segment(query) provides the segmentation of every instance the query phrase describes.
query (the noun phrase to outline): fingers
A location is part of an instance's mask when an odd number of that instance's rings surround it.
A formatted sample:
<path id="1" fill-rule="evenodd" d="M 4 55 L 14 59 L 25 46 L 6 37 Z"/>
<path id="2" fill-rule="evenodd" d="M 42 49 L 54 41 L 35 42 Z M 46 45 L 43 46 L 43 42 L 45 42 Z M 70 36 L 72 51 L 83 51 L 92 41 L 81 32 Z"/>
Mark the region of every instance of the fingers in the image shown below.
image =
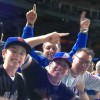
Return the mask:
<path id="1" fill-rule="evenodd" d="M 28 11 L 26 14 L 26 16 L 30 14 L 36 14 L 36 4 L 34 4 L 33 7 L 33 9 Z"/>
<path id="2" fill-rule="evenodd" d="M 86 11 L 84 11 L 82 12 L 80 17 L 83 18 L 87 17 L 86 16 Z"/>
<path id="3" fill-rule="evenodd" d="M 90 19 L 85 18 L 85 19 L 80 22 L 82 23 L 86 23 L 84 22 L 90 23 Z"/>
<path id="4" fill-rule="evenodd" d="M 83 11 L 80 16 L 80 21 L 84 20 L 84 19 L 86 16 L 86 11 Z"/>
<path id="5" fill-rule="evenodd" d="M 83 31 L 84 29 L 88 29 L 90 25 L 91 22 L 90 19 L 86 18 L 86 11 L 84 11 L 81 13 L 80 20 L 80 30 Z"/>
<path id="6" fill-rule="evenodd" d="M 67 36 L 71 33 L 57 33 L 61 36 L 59 37 Z"/>
<path id="7" fill-rule="evenodd" d="M 56 32 L 49 33 L 52 34 L 56 34 L 56 35 L 61 37 L 69 35 L 71 33 L 59 33 L 55 31 Z"/>
<path id="8" fill-rule="evenodd" d="M 36 12 L 36 4 L 34 4 L 33 7 L 33 11 Z"/>
<path id="9" fill-rule="evenodd" d="M 51 42 L 53 44 L 60 44 L 60 39 L 52 41 L 48 41 Z"/>

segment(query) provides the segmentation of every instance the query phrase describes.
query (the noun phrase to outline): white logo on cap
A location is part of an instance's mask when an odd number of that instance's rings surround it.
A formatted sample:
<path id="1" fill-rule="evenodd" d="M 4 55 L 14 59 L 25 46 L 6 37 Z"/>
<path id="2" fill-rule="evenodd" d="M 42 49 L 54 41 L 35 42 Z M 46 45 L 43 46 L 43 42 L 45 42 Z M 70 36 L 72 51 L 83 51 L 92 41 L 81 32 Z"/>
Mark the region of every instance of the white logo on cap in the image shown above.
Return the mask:
<path id="1" fill-rule="evenodd" d="M 65 53 L 62 57 L 63 58 L 69 58 L 69 54 Z"/>

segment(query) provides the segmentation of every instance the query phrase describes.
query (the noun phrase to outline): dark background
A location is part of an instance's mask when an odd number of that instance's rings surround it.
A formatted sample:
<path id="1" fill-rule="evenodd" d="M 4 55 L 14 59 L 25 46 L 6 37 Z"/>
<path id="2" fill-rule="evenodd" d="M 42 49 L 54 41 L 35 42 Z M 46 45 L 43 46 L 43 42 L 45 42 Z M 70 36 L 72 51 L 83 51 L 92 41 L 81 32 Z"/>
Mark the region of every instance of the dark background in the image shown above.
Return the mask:
<path id="1" fill-rule="evenodd" d="M 80 13 L 83 11 L 87 11 L 87 17 L 91 19 L 91 24 L 89 32 L 89 37 L 87 47 L 92 48 L 95 52 L 95 57 L 99 57 L 100 59 L 100 0 L 0 0 L 0 37 L 2 33 L 4 34 L 3 38 L 4 42 L 9 36 L 21 36 L 23 29 L 26 23 L 26 18 L 25 16 L 27 11 L 28 11 L 33 8 L 32 7 L 34 3 L 37 5 L 37 12 L 38 16 L 37 20 L 35 24 L 35 31 L 34 29 L 35 36 L 37 36 L 49 33 L 54 31 L 61 32 L 69 32 L 70 34 L 70 35 L 61 39 L 62 51 L 70 51 L 76 40 L 79 29 L 80 28 L 79 23 Z M 41 45 L 40 45 L 35 48 L 41 50 Z"/>

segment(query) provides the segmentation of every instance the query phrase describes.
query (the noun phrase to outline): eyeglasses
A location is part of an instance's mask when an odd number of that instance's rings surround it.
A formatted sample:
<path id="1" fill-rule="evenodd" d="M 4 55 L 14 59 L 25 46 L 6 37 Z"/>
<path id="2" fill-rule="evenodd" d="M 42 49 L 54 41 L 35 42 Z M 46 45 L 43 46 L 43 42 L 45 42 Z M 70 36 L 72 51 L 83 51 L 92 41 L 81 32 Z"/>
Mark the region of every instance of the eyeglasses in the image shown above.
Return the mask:
<path id="1" fill-rule="evenodd" d="M 83 64 L 85 64 L 83 65 L 87 67 L 93 64 L 92 63 L 92 62 L 89 61 L 83 58 L 77 57 L 79 56 L 75 55 L 79 60 L 80 63 Z"/>

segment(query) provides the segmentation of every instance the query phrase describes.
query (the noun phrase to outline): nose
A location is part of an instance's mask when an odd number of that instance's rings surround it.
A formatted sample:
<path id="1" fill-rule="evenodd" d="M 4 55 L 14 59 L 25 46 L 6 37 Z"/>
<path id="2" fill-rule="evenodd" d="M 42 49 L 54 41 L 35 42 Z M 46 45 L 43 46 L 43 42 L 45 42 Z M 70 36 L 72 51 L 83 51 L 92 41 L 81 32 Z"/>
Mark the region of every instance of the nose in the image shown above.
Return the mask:
<path id="1" fill-rule="evenodd" d="M 61 71 L 63 68 L 63 66 L 61 65 L 57 65 L 57 69 L 58 67 Z"/>
<path id="2" fill-rule="evenodd" d="M 81 64 L 80 68 L 82 69 L 80 70 L 84 70 L 88 67 L 84 64 Z"/>
<path id="3" fill-rule="evenodd" d="M 20 57 L 20 53 L 17 51 L 15 55 L 16 57 Z"/>
<path id="4" fill-rule="evenodd" d="M 57 66 L 58 70 L 61 70 L 59 71 L 64 72 L 68 73 L 69 69 L 60 65 Z"/>
<path id="5" fill-rule="evenodd" d="M 52 53 L 55 51 L 51 48 L 50 51 Z"/>

